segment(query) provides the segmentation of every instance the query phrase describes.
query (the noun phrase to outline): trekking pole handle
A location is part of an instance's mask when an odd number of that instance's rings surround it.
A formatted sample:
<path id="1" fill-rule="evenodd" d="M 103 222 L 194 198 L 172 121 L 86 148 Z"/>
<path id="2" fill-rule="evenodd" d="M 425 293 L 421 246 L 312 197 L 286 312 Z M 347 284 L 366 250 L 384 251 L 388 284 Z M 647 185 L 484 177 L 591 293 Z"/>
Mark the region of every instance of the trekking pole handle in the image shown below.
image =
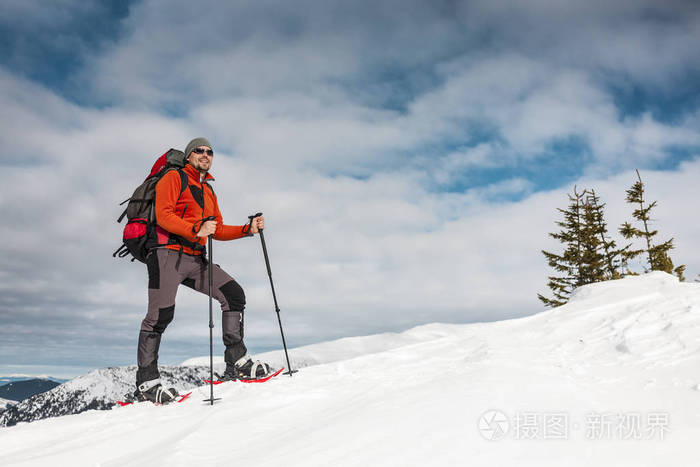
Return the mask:
<path id="1" fill-rule="evenodd" d="M 214 221 L 217 219 L 216 216 L 209 216 L 207 217 L 202 219 L 195 222 L 192 227 L 192 231 L 193 235 L 197 234 L 202 227 L 205 222 L 210 221 Z M 197 225 L 199 225 L 199 229 L 198 230 Z"/>
<path id="2" fill-rule="evenodd" d="M 216 216 L 208 216 L 202 220 L 202 224 L 208 221 L 214 221 L 217 219 Z M 210 237 L 211 239 L 212 234 L 211 234 L 207 237 Z M 210 244 L 210 248 L 211 250 L 211 246 Z"/>
<path id="3" fill-rule="evenodd" d="M 249 220 L 248 227 L 248 231 L 250 234 L 250 231 L 252 228 L 252 223 L 255 218 L 260 217 L 263 215 L 262 212 L 258 212 L 258 213 L 251 215 L 248 216 Z M 249 235 L 253 236 L 252 235 L 252 234 Z"/>

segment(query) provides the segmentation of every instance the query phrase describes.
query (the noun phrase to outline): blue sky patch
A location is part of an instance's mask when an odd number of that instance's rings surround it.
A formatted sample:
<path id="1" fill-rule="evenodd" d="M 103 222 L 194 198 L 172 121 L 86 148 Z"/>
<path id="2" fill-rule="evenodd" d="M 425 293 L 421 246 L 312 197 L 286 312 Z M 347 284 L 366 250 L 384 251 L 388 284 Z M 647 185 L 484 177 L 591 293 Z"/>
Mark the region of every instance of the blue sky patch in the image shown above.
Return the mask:
<path id="1" fill-rule="evenodd" d="M 106 46 L 119 40 L 122 34 L 121 21 L 128 16 L 130 5 L 136 1 L 111 0 L 102 2 L 77 2 L 72 5 L 66 2 L 45 2 L 33 5 L 29 2 L 23 7 L 20 16 L 5 16 L 0 22 L 0 45 L 3 51 L 0 55 L 0 64 L 15 75 L 22 76 L 39 83 L 70 100 L 83 105 L 90 104 L 84 92 L 85 84 L 77 77 L 86 56 L 96 54 Z M 7 6 L 1 9 L 12 9 Z"/>

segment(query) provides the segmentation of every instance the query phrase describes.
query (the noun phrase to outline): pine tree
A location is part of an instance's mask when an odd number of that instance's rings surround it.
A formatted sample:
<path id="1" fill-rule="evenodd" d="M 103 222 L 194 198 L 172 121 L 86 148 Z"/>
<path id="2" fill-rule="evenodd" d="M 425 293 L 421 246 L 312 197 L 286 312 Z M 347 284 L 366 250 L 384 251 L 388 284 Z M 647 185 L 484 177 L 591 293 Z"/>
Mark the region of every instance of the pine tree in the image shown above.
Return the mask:
<path id="1" fill-rule="evenodd" d="M 602 213 L 602 209 L 597 209 L 587 204 L 584 200 L 585 192 L 579 194 L 575 186 L 573 194 L 568 195 L 569 205 L 567 209 L 556 208 L 563 214 L 564 220 L 555 222 L 561 228 L 560 232 L 548 234 L 565 245 L 562 255 L 542 250 L 550 266 L 563 275 L 548 277 L 548 286 L 552 291 L 555 298 L 548 298 L 538 293 L 538 298 L 546 305 L 552 307 L 560 306 L 567 302 L 570 295 L 576 287 L 590 283 L 605 280 L 605 257 L 601 252 L 600 228 L 597 217 L 598 212 Z"/>
<path id="2" fill-rule="evenodd" d="M 606 258 L 604 254 L 604 243 L 599 236 L 598 213 L 594 206 L 589 200 L 588 192 L 584 189 L 583 196 L 581 233 L 581 255 L 579 275 L 579 285 L 587 284 L 606 280 Z"/>
<path id="3" fill-rule="evenodd" d="M 615 241 L 607 236 L 608 231 L 604 216 L 604 210 L 605 204 L 600 204 L 599 198 L 593 189 L 588 192 L 586 199 L 586 223 L 588 227 L 594 230 L 594 234 L 598 236 L 604 260 L 604 276 L 602 280 L 620 279 L 622 276 L 619 270 L 624 267 L 623 254 L 629 247 L 629 245 L 621 249 L 618 249 Z"/>
<path id="4" fill-rule="evenodd" d="M 668 253 L 673 247 L 673 238 L 657 245 L 653 244 L 653 238 L 658 234 L 658 230 L 650 230 L 649 224 L 651 220 L 650 211 L 657 206 L 656 200 L 645 206 L 644 193 L 644 185 L 638 170 L 636 170 L 638 180 L 627 191 L 626 202 L 638 206 L 633 212 L 633 218 L 642 223 L 643 229 L 635 227 L 629 222 L 624 222 L 618 231 L 627 239 L 645 239 L 646 249 L 629 250 L 622 254 L 627 261 L 641 255 L 646 252 L 649 270 L 655 270 L 664 271 L 671 274 L 676 274 L 681 281 L 685 280 L 683 275 L 686 265 L 675 267 Z"/>
<path id="5" fill-rule="evenodd" d="M 574 186 L 574 195 L 568 195 L 569 205 L 567 209 L 556 208 L 559 212 L 563 214 L 564 220 L 555 222 L 562 229 L 557 233 L 549 233 L 550 237 L 555 238 L 565 245 L 564 252 L 560 255 L 542 250 L 550 267 L 563 274 L 559 276 L 549 276 L 547 285 L 552 290 L 554 298 L 548 298 L 538 293 L 538 298 L 546 305 L 552 307 L 563 305 L 568 301 L 568 297 L 578 284 L 578 271 L 580 267 L 580 239 L 582 195 L 579 195 Z"/>

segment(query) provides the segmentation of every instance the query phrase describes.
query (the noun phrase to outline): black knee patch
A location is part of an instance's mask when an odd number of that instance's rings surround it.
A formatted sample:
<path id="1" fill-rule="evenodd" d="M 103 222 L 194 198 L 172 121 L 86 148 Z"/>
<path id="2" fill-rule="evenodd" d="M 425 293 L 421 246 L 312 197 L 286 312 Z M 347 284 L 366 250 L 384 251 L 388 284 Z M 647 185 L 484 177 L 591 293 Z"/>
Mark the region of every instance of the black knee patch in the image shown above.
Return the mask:
<path id="1" fill-rule="evenodd" d="M 241 286 L 236 281 L 232 280 L 220 286 L 219 290 L 224 296 L 230 311 L 236 311 L 241 312 L 244 310 L 246 302 L 244 292 Z"/>
<path id="2" fill-rule="evenodd" d="M 160 270 L 158 260 L 157 253 L 158 252 L 154 251 L 147 256 L 146 262 L 148 273 L 149 280 L 148 285 L 149 289 L 160 289 Z"/>
<path id="3" fill-rule="evenodd" d="M 195 288 L 195 280 L 190 278 L 186 278 L 180 283 L 194 290 Z"/>
<path id="4" fill-rule="evenodd" d="M 153 328 L 155 332 L 159 333 L 163 333 L 168 324 L 173 320 L 174 314 L 175 305 L 164 308 L 159 309 L 159 313 L 157 321 Z"/>

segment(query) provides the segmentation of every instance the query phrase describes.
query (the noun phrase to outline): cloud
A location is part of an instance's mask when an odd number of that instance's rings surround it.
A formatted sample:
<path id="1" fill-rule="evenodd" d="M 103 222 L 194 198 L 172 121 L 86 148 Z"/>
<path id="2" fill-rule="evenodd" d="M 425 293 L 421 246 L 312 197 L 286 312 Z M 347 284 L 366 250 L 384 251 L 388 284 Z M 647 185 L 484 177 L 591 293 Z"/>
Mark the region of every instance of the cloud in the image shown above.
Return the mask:
<path id="1" fill-rule="evenodd" d="M 601 2 L 443 2 L 397 1 L 343 3 L 306 1 L 293 4 L 261 1 L 223 5 L 218 2 L 168 2 L 167 8 L 157 0 L 134 5 L 123 27 L 129 34 L 105 53 L 92 58 L 86 71 L 93 77 L 98 93 L 118 98 L 120 102 L 156 104 L 164 100 L 188 110 L 195 103 L 182 101 L 184 96 L 213 100 L 225 95 L 263 96 L 291 90 L 314 93 L 324 88 L 370 89 L 395 94 L 394 88 L 380 86 L 382 82 L 407 86 L 409 91 L 436 84 L 440 77 L 432 76 L 435 66 L 458 57 L 475 63 L 492 56 L 516 55 L 553 68 L 585 70 L 600 80 L 613 80 L 671 91 L 687 70 L 698 71 L 699 55 L 692 41 L 700 23 L 700 16 L 692 1 L 667 2 L 662 7 L 650 1 Z M 404 94 L 410 101 L 416 94 Z"/>

